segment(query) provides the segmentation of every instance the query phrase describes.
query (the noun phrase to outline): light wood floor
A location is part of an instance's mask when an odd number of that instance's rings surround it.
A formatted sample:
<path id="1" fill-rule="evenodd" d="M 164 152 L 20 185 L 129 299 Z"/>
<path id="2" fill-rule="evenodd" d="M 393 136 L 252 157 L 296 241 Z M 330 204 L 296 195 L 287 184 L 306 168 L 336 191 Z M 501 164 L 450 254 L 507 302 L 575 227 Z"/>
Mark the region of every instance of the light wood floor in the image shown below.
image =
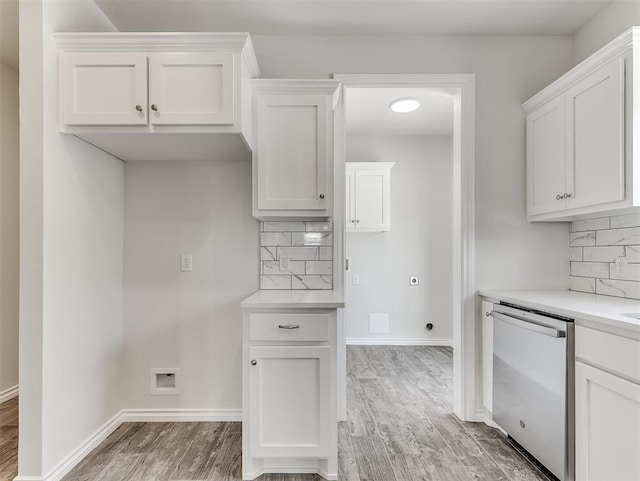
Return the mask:
<path id="1" fill-rule="evenodd" d="M 18 398 L 15 398 L 0 405 L 0 481 L 11 481 L 17 474 L 18 436 Z"/>
<path id="2" fill-rule="evenodd" d="M 500 433 L 482 424 L 460 422 L 451 412 L 452 384 L 452 353 L 450 348 L 430 347 L 348 347 L 348 420 L 340 425 L 339 434 L 340 481 L 539 481 L 547 479 L 512 447 Z M 194 480 L 241 481 L 241 425 L 237 423 L 129 423 L 123 425 L 66 477 L 63 481 L 151 481 Z M 264 475 L 259 481 L 319 481 L 320 477 L 313 475 Z"/>

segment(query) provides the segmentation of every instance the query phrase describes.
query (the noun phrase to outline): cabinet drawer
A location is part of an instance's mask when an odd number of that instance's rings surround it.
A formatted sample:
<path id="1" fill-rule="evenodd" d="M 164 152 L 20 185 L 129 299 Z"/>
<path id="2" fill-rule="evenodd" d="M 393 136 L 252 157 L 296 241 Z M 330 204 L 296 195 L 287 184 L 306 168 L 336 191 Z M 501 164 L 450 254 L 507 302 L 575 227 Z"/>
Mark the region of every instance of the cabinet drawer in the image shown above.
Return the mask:
<path id="1" fill-rule="evenodd" d="M 636 381 L 640 383 L 640 341 L 630 339 L 576 325 L 575 334 L 575 353 L 576 357 Z"/>
<path id="2" fill-rule="evenodd" d="M 251 313 L 249 320 L 249 340 L 254 341 L 306 341 L 323 342 L 329 340 L 329 315 L 324 313 L 306 313 L 302 314 L 272 313 Z"/>

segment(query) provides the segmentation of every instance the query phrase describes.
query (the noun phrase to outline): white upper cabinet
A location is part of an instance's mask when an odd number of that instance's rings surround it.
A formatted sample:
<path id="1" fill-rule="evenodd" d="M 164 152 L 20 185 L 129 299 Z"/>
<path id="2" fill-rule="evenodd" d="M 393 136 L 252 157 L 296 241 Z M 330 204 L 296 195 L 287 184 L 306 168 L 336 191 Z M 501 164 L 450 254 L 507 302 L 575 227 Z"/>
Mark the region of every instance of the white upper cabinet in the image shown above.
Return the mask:
<path id="1" fill-rule="evenodd" d="M 527 115 L 527 214 L 530 221 L 569 220 L 597 213 L 604 215 L 628 211 L 640 205 L 640 133 L 632 126 L 640 121 L 640 89 L 637 84 L 640 79 L 640 28 L 633 28 L 583 62 L 523 105 Z"/>
<path id="2" fill-rule="evenodd" d="M 234 55 L 228 52 L 218 53 L 214 52 L 150 53 L 149 60 L 149 94 L 150 122 L 155 125 L 232 125 L 235 121 Z"/>
<path id="3" fill-rule="evenodd" d="M 565 208 L 564 202 L 558 197 L 564 195 L 566 182 L 566 164 L 565 160 L 566 150 L 565 127 L 565 104 L 564 99 L 560 97 L 550 101 L 527 116 L 527 192 L 528 216 L 560 211 Z"/>
<path id="4" fill-rule="evenodd" d="M 63 33 L 54 35 L 60 51 L 60 132 L 73 134 L 124 160 L 250 160 L 253 146 L 251 127 L 251 78 L 259 77 L 260 73 L 248 34 L 234 33 L 136 33 Z"/>
<path id="5" fill-rule="evenodd" d="M 114 53 L 74 53 L 63 54 L 60 59 L 61 78 L 63 123 L 70 126 L 87 125 L 147 125 L 147 56 L 143 53 L 118 52 Z"/>
<path id="6" fill-rule="evenodd" d="M 258 80 L 253 82 L 254 100 L 254 128 L 256 147 L 253 157 L 254 167 L 254 215 L 259 218 L 288 218 L 315 217 L 328 218 L 333 216 L 333 192 L 332 185 L 333 163 L 333 113 L 337 100 L 338 81 Z"/>
<path id="7" fill-rule="evenodd" d="M 346 167 L 346 216 L 347 232 L 381 232 L 390 230 L 390 221 L 391 169 L 395 163 L 389 162 L 347 162 Z"/>

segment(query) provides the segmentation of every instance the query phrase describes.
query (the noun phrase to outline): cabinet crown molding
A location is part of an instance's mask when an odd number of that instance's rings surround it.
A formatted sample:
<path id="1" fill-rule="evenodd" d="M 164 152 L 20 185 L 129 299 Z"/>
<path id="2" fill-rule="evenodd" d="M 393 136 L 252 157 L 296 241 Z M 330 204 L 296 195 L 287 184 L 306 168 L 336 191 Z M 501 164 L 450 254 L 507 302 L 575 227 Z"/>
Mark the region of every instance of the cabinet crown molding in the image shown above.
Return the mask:
<path id="1" fill-rule="evenodd" d="M 251 78 L 260 78 L 261 74 L 251 39 L 249 33 L 217 33 L 181 32 L 160 32 L 156 33 L 140 32 L 123 33 L 119 32 L 84 32 L 80 33 L 57 33 L 53 35 L 59 51 L 70 52 L 173 52 L 216 51 L 239 52 L 244 60 Z"/>
<path id="2" fill-rule="evenodd" d="M 297 94 L 306 95 L 331 95 L 333 103 L 331 107 L 335 108 L 339 98 L 339 88 L 342 81 L 327 79 L 260 79 L 252 79 L 252 90 L 253 94 L 264 95 L 293 95 Z"/>
<path id="3" fill-rule="evenodd" d="M 351 161 L 345 163 L 347 169 L 353 170 L 356 169 L 391 169 L 395 164 L 395 162 L 355 162 Z"/>
<path id="4" fill-rule="evenodd" d="M 640 53 L 640 27 L 632 27 L 597 51 L 589 57 L 577 65 L 541 91 L 522 104 L 524 111 L 528 113 L 534 110 L 548 101 L 555 96 L 559 95 L 572 85 L 613 59 L 619 57 L 632 50 Z"/>

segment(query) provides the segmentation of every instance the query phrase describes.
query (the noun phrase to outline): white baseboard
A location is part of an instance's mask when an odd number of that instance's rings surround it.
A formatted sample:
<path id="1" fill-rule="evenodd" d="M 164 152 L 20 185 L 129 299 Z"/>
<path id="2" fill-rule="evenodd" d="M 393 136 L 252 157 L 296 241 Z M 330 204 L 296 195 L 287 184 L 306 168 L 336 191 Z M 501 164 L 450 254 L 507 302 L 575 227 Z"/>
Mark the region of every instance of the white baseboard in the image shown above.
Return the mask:
<path id="1" fill-rule="evenodd" d="M 13 481 L 44 481 L 44 478 L 40 477 L 22 476 L 18 476 L 14 478 L 13 477 Z"/>
<path id="2" fill-rule="evenodd" d="M 18 396 L 19 392 L 19 386 L 17 385 L 12 387 L 1 392 L 0 393 L 0 404 L 1 404 L 14 398 Z"/>
<path id="3" fill-rule="evenodd" d="M 35 481 L 40 479 L 43 481 L 59 481 L 67 474 L 94 449 L 119 427 L 122 422 L 122 413 L 119 412 L 97 430 L 84 442 L 79 446 L 56 466 L 43 478 L 17 478 L 13 481 Z"/>
<path id="4" fill-rule="evenodd" d="M 372 346 L 379 345 L 395 345 L 399 346 L 403 345 L 412 346 L 444 346 L 453 347 L 453 341 L 448 339 L 434 339 L 420 338 L 416 339 L 408 338 L 350 338 L 346 338 L 346 345 L 368 345 Z"/>
<path id="5" fill-rule="evenodd" d="M 208 409 L 126 409 L 122 411 L 122 422 L 238 422 L 242 421 L 242 409 L 220 409 L 216 410 Z"/>

